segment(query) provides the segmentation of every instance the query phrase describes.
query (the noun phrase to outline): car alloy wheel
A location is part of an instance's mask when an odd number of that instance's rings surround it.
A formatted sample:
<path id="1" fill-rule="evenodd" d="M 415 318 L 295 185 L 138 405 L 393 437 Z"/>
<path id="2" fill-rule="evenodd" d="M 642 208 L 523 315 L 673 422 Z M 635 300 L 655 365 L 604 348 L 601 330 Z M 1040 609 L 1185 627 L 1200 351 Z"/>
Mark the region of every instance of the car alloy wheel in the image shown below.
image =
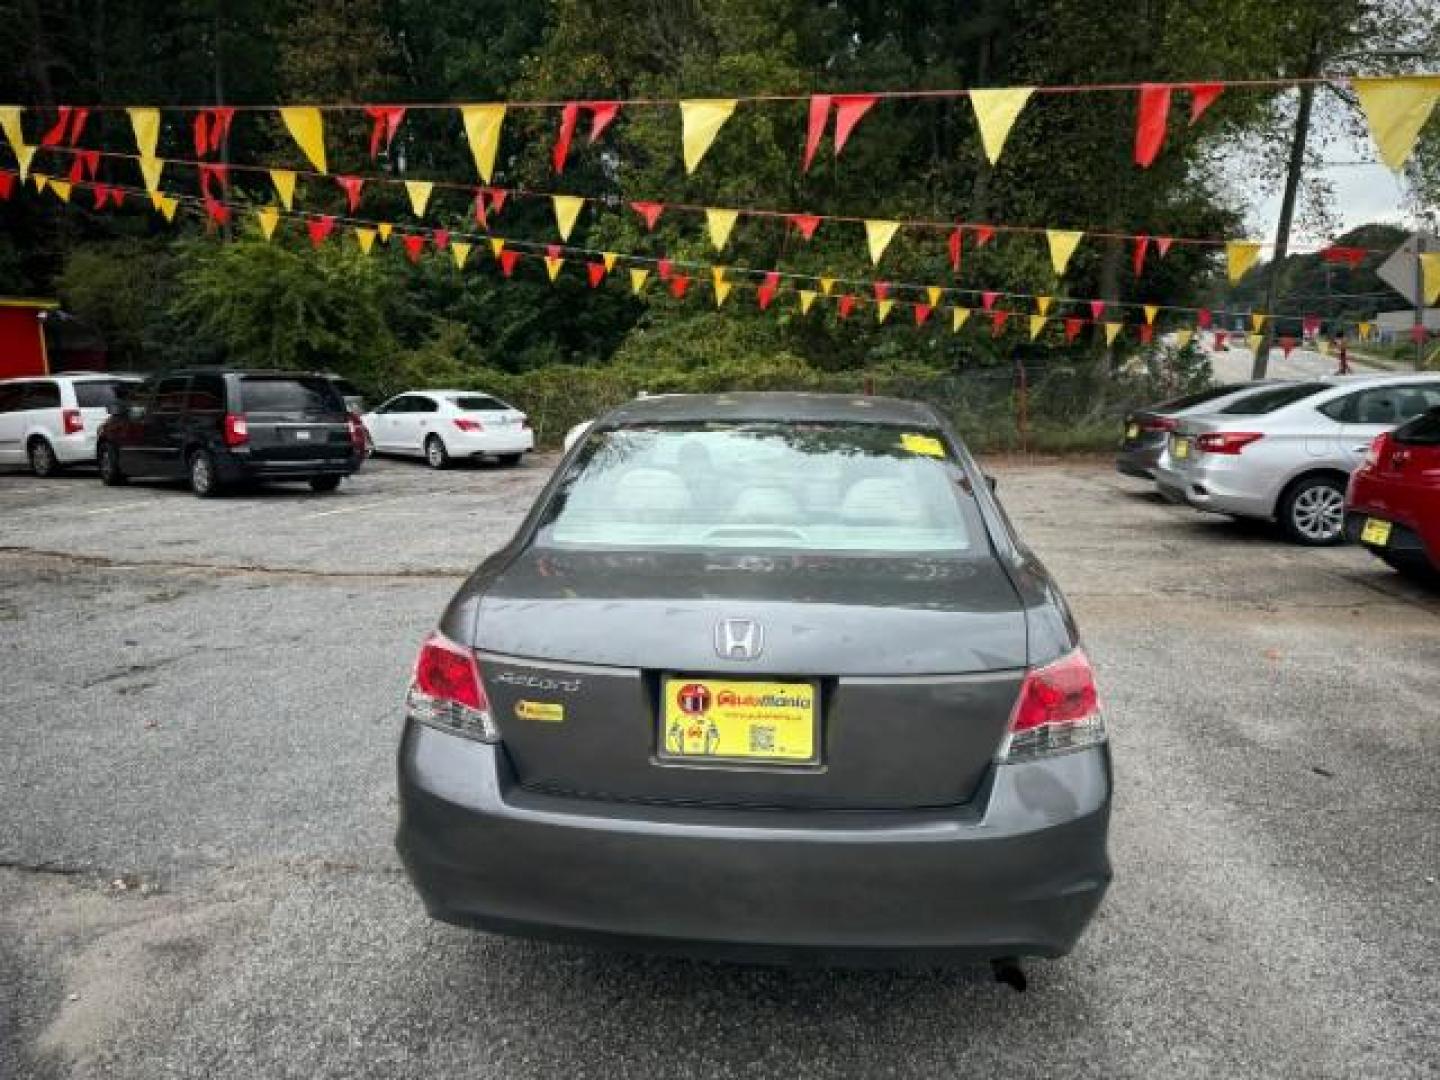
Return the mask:
<path id="1" fill-rule="evenodd" d="M 53 449 L 44 438 L 36 438 L 31 442 L 29 452 L 29 461 L 32 473 L 36 476 L 42 478 L 52 476 L 57 470 L 57 461 Z"/>
<path id="2" fill-rule="evenodd" d="M 1342 536 L 1344 525 L 1344 492 L 1330 482 L 1321 480 L 1304 485 L 1290 501 L 1289 522 L 1295 537 L 1305 543 L 1319 545 L 1335 543 Z"/>
<path id="3" fill-rule="evenodd" d="M 431 436 L 425 442 L 425 453 L 427 462 L 433 469 L 444 469 L 448 463 L 449 457 L 442 441 L 438 436 Z"/>
<path id="4" fill-rule="evenodd" d="M 192 456 L 190 466 L 190 485 L 193 493 L 202 498 L 211 496 L 215 493 L 216 485 L 213 463 L 206 452 L 200 451 Z"/>

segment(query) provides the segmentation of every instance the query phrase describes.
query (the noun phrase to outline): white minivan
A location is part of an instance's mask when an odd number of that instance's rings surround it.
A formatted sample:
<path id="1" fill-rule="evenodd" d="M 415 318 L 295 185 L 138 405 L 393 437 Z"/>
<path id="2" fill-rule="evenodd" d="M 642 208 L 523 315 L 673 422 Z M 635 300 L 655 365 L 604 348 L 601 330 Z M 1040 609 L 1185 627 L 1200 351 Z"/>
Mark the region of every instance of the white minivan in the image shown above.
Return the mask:
<path id="1" fill-rule="evenodd" d="M 117 399 L 120 388 L 142 382 L 139 376 L 86 372 L 71 372 L 56 375 L 0 380 L 0 464 L 28 464 L 35 476 L 49 477 L 69 465 L 96 463 L 96 432 L 107 416 L 107 407 Z"/>

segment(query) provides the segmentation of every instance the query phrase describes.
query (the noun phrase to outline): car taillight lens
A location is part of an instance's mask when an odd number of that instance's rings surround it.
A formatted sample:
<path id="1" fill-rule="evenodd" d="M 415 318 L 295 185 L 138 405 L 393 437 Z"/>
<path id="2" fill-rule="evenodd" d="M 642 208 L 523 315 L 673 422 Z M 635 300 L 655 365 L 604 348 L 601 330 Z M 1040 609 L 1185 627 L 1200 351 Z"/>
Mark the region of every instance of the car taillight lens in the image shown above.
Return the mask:
<path id="1" fill-rule="evenodd" d="M 485 426 L 480 422 L 475 420 L 462 418 L 453 420 L 454 425 L 460 430 L 467 432 L 474 432 L 483 431 Z"/>
<path id="2" fill-rule="evenodd" d="M 1382 433 L 1374 438 L 1368 448 L 1364 458 L 1362 467 L 1373 468 L 1378 466 L 1390 441 L 1389 433 Z"/>
<path id="3" fill-rule="evenodd" d="M 1170 417 L 1158 417 L 1144 420 L 1141 424 L 1142 429 L 1149 431 L 1175 431 L 1178 427 L 1178 420 Z"/>
<path id="4" fill-rule="evenodd" d="M 243 445 L 248 442 L 248 424 L 245 415 L 232 414 L 225 414 L 223 440 L 225 445 L 233 447 Z"/>
<path id="5" fill-rule="evenodd" d="M 1243 432 L 1218 432 L 1202 434 L 1197 438 L 1196 444 L 1200 452 L 1231 455 L 1238 455 L 1247 446 L 1263 438 L 1263 433 Z"/>
<path id="6" fill-rule="evenodd" d="M 352 445 L 358 450 L 363 450 L 365 443 L 365 430 L 362 422 L 359 417 L 352 413 L 347 416 Z"/>
<path id="7" fill-rule="evenodd" d="M 999 760 L 1011 762 L 1065 752 L 1099 744 L 1105 740 L 1105 727 L 1091 666 L 1083 650 L 1078 648 L 1047 665 L 1027 673 L 1011 717 L 1009 730 L 1000 750 Z"/>
<path id="8" fill-rule="evenodd" d="M 436 632 L 427 639 L 421 649 L 406 700 L 406 711 L 409 719 L 453 734 L 488 743 L 499 742 L 499 731 L 494 722 L 473 653 Z"/>
<path id="9" fill-rule="evenodd" d="M 62 415 L 63 430 L 65 434 L 70 435 L 81 433 L 84 429 L 83 418 L 79 409 L 63 409 Z"/>

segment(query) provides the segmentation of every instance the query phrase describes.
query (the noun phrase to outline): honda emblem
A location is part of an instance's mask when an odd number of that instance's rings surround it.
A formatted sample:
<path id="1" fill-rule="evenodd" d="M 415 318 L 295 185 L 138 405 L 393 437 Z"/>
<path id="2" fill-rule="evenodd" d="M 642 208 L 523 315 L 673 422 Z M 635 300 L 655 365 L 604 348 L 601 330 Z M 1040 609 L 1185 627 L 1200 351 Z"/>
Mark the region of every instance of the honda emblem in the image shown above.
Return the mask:
<path id="1" fill-rule="evenodd" d="M 718 623 L 715 630 L 715 648 L 720 657 L 730 660 L 753 660 L 761 654 L 763 647 L 763 629 L 759 623 L 750 619 L 725 619 Z"/>

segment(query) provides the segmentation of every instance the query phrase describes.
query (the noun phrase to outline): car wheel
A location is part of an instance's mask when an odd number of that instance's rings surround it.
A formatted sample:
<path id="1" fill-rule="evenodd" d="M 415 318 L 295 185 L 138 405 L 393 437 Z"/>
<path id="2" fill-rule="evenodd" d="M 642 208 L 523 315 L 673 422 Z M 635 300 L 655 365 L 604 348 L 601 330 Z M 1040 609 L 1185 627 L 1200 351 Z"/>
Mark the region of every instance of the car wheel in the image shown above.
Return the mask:
<path id="1" fill-rule="evenodd" d="M 191 490 L 197 497 L 208 498 L 218 494 L 220 486 L 212 456 L 206 450 L 198 450 L 189 459 L 189 481 Z"/>
<path id="2" fill-rule="evenodd" d="M 308 484 L 314 492 L 321 493 L 334 492 L 340 485 L 342 477 L 334 475 L 311 477 Z"/>
<path id="3" fill-rule="evenodd" d="M 433 469 L 443 469 L 448 466 L 450 458 L 442 440 L 438 436 L 432 435 L 425 440 L 424 448 L 426 461 Z"/>
<path id="4" fill-rule="evenodd" d="M 499 455 L 497 459 L 500 464 L 506 466 L 516 466 L 522 461 L 522 453 L 508 453 Z"/>
<path id="5" fill-rule="evenodd" d="M 118 486 L 124 484 L 128 478 L 122 472 L 119 461 L 118 448 L 112 444 L 102 442 L 97 457 L 97 466 L 102 483 L 107 486 Z"/>
<path id="6" fill-rule="evenodd" d="M 1288 537 L 1299 544 L 1309 546 L 1334 546 L 1344 541 L 1344 519 L 1345 489 L 1343 480 L 1328 476 L 1314 476 L 1300 481 L 1290 488 L 1282 500 L 1280 511 L 1280 522 Z"/>
<path id="7" fill-rule="evenodd" d="M 61 467 L 53 448 L 46 439 L 39 437 L 31 438 L 28 448 L 28 458 L 31 471 L 35 476 L 43 478 L 53 476 L 60 471 Z"/>

